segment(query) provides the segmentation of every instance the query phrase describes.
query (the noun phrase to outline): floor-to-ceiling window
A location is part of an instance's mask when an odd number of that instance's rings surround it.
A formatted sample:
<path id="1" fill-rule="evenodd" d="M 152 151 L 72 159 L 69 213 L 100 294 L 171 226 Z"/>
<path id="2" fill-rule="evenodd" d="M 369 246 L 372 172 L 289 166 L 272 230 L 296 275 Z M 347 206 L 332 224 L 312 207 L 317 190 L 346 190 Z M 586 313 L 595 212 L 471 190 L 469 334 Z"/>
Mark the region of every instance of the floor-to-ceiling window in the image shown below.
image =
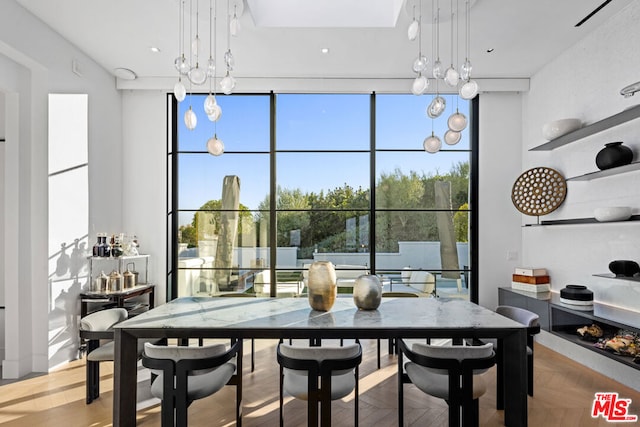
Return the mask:
<path id="1" fill-rule="evenodd" d="M 437 295 L 468 297 L 472 262 L 471 245 L 473 132 L 468 124 L 456 145 L 445 144 L 446 121 L 457 110 L 472 122 L 471 102 L 446 95 L 447 109 L 439 118 L 429 119 L 424 111 L 433 97 L 393 94 L 261 94 L 217 96 L 223 111 L 220 121 L 211 122 L 201 109 L 206 95 L 192 95 L 178 105 L 170 98 L 169 112 L 174 126 L 170 137 L 168 164 L 170 180 L 168 200 L 170 250 L 169 259 L 169 296 L 216 295 L 232 292 L 246 292 L 266 296 L 295 296 L 305 293 L 307 267 L 315 261 L 330 260 L 336 267 L 340 292 L 349 293 L 355 277 L 364 273 L 379 274 L 386 286 L 423 286 L 410 282 L 413 272 L 428 272 L 435 282 Z M 426 153 L 422 141 L 433 133 L 443 141 L 439 153 Z M 224 142 L 225 153 L 217 157 L 207 153 L 207 141 L 215 136 Z M 195 130 L 187 130 L 182 117 L 192 107 L 199 117 Z"/>

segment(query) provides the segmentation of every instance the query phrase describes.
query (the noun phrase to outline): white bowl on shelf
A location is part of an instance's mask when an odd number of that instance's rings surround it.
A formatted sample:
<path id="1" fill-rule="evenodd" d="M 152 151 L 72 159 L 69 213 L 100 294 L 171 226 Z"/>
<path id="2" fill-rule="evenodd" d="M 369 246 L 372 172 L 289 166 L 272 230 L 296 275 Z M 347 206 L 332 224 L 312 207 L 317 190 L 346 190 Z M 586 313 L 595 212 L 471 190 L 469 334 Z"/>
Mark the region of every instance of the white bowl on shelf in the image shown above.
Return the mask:
<path id="1" fill-rule="evenodd" d="M 581 120 L 576 118 L 567 118 L 550 122 L 543 125 L 542 132 L 543 137 L 548 140 L 552 140 L 557 138 L 568 133 L 578 129 L 582 126 Z"/>
<path id="2" fill-rule="evenodd" d="M 602 222 L 621 221 L 628 220 L 631 216 L 631 207 L 600 207 L 595 209 L 594 214 L 597 221 Z"/>

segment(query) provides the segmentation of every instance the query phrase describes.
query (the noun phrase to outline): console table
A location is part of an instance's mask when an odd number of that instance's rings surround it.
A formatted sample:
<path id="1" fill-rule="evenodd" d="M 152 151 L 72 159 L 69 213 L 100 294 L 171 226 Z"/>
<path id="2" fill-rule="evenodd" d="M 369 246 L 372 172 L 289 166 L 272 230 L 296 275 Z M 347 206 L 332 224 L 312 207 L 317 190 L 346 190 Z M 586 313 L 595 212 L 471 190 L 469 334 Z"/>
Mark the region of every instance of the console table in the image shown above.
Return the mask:
<path id="1" fill-rule="evenodd" d="M 80 294 L 81 306 L 81 318 L 95 310 L 90 310 L 90 305 L 94 304 L 99 306 L 98 310 L 110 307 L 126 308 L 131 316 L 135 315 L 144 310 L 150 309 L 154 308 L 155 285 L 151 284 L 141 284 L 129 289 L 125 289 L 121 291 L 113 292 L 92 292 L 88 291 Z M 143 304 L 130 307 L 126 307 L 126 301 L 142 295 L 148 295 L 148 304 Z"/>

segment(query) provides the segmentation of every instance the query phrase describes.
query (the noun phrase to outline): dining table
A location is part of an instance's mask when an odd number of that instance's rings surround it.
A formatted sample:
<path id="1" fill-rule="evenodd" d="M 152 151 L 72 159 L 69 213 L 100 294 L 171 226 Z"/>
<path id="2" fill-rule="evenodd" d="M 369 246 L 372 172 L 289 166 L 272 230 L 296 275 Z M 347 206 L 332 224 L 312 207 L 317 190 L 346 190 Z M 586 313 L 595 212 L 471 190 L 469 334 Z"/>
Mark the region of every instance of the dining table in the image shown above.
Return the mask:
<path id="1" fill-rule="evenodd" d="M 136 426 L 137 340 L 147 338 L 187 339 L 192 338 L 266 339 L 391 339 L 436 338 L 467 339 L 496 338 L 500 341 L 499 350 L 509 357 L 503 357 L 504 383 L 504 418 L 506 426 L 527 426 L 527 383 L 526 326 L 498 314 L 493 311 L 465 299 L 455 298 L 384 298 L 376 310 L 359 310 L 351 296 L 339 296 L 329 311 L 312 310 L 306 298 L 242 298 L 220 297 L 186 297 L 175 299 L 114 326 L 115 334 L 113 413 L 113 426 Z M 328 413 L 321 407 L 322 426 Z"/>

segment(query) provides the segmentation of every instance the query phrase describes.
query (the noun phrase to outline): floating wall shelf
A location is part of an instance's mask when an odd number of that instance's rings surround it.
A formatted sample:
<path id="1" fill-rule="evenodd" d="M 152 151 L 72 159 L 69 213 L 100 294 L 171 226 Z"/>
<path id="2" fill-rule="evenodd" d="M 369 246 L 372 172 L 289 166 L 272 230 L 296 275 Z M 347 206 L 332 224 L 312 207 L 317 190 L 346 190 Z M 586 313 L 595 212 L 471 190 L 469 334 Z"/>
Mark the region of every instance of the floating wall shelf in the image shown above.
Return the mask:
<path id="1" fill-rule="evenodd" d="M 617 167 L 593 172 L 578 176 L 567 178 L 566 181 L 587 181 L 591 180 L 624 173 L 637 170 L 640 170 L 640 162 L 636 162 L 626 165 Z"/>
<path id="2" fill-rule="evenodd" d="M 603 274 L 593 274 L 593 276 L 598 277 L 609 278 L 607 279 L 624 280 L 629 281 L 640 282 L 640 276 L 626 277 L 617 277 L 610 273 L 605 273 Z"/>
<path id="3" fill-rule="evenodd" d="M 640 117 L 640 105 L 624 110 L 621 112 L 591 124 L 552 140 L 548 142 L 532 148 L 528 151 L 549 151 L 571 143 L 583 138 L 587 137 L 605 130 L 618 125 L 635 119 Z"/>
<path id="4" fill-rule="evenodd" d="M 540 224 L 527 224 L 522 227 L 556 226 L 559 225 L 567 225 L 590 224 L 600 224 L 623 223 L 636 221 L 640 221 L 640 215 L 632 215 L 628 220 L 620 221 L 611 221 L 601 222 L 593 218 L 572 218 L 568 219 L 546 220 L 540 221 Z"/>

